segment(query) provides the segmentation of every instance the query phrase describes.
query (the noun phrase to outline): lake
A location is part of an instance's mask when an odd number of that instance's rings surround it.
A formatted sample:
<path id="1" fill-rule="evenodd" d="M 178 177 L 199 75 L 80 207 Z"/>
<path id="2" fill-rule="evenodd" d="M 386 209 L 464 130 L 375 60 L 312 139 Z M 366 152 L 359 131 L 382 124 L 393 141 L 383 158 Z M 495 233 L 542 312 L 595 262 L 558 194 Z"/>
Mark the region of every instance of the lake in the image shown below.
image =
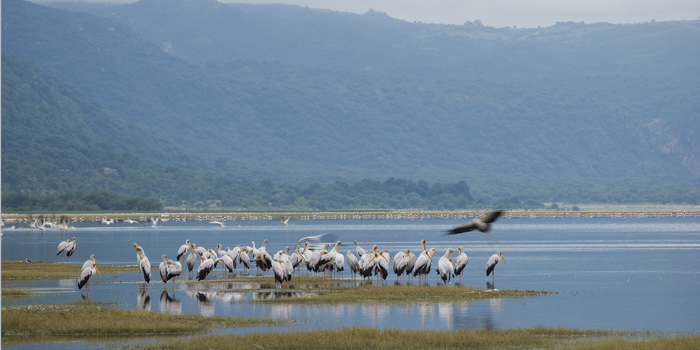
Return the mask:
<path id="1" fill-rule="evenodd" d="M 400 250 L 420 250 L 420 239 L 426 239 L 428 248 L 437 248 L 429 283 L 439 289 L 441 282 L 435 272 L 438 257 L 448 248 L 464 247 L 469 259 L 461 284 L 485 289 L 492 279 L 485 275 L 486 260 L 497 251 L 502 251 L 507 263 L 498 263 L 494 287 L 501 289 L 538 290 L 557 293 L 534 298 L 502 299 L 463 303 L 441 303 L 413 305 L 349 305 L 317 306 L 281 304 L 271 305 L 249 302 L 257 298 L 292 297 L 301 291 L 259 289 L 255 284 L 216 285 L 216 279 L 224 275 L 220 270 L 212 273 L 208 284 L 224 291 L 213 293 L 203 292 L 204 285 L 179 283 L 163 286 L 156 269 L 146 292 L 137 270 L 120 276 L 104 274 L 90 280 L 90 301 L 119 302 L 119 307 L 127 309 L 143 308 L 154 312 L 195 313 L 214 315 L 269 317 L 297 320 L 293 325 L 236 329 L 232 332 L 259 332 L 366 326 L 385 328 L 454 330 L 460 329 L 556 327 L 684 332 L 700 332 L 700 217 L 592 218 L 537 217 L 533 218 L 500 218 L 489 233 L 474 232 L 447 236 L 445 232 L 469 219 L 292 219 L 286 227 L 276 220 L 246 220 L 226 221 L 224 227 L 197 220 L 161 222 L 155 227 L 147 222 L 106 225 L 93 222 L 71 223 L 67 231 L 52 229 L 41 231 L 22 225 L 3 229 L 2 260 L 63 260 L 55 255 L 58 242 L 75 236 L 78 244 L 73 263 L 81 264 L 94 252 L 99 265 L 136 265 L 135 241 L 143 247 L 152 264 L 158 265 L 163 252 L 174 258 L 179 247 L 188 239 L 200 246 L 211 248 L 220 243 L 225 247 L 243 246 L 268 240 L 267 251 L 272 253 L 294 245 L 301 237 L 329 233 L 342 241 L 341 251 L 355 250 L 354 239 L 368 251 L 375 244 L 393 254 Z M 35 297 L 3 301 L 3 305 L 79 301 L 85 293 L 77 288 L 74 280 L 4 283 L 3 287 L 27 287 L 39 292 Z M 461 288 L 458 276 L 447 287 Z M 395 284 L 396 278 L 391 272 L 386 284 Z M 347 267 L 343 277 L 353 284 L 351 276 Z M 225 292 L 233 286 L 237 292 Z M 249 272 L 255 274 L 254 265 Z"/>

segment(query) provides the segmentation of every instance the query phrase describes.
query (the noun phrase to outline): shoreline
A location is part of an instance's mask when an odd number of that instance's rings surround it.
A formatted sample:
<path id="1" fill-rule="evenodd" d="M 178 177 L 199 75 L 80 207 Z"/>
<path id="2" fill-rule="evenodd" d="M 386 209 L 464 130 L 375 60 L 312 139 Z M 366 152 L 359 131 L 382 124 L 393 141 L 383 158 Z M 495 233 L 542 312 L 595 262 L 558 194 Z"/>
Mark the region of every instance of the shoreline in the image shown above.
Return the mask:
<path id="1" fill-rule="evenodd" d="M 162 221 L 175 220 L 279 220 L 287 217 L 299 220 L 338 219 L 342 220 L 359 219 L 459 219 L 466 219 L 481 216 L 491 209 L 474 210 L 435 211 L 419 210 L 384 210 L 372 211 L 368 210 L 320 211 L 316 212 L 308 211 L 200 211 L 195 212 L 177 211 L 169 211 L 153 213 L 99 213 L 95 212 L 75 213 L 2 213 L 2 223 L 14 223 L 27 221 L 31 218 L 37 218 L 41 216 L 48 218 L 57 218 L 64 216 L 73 221 L 98 221 L 106 219 L 149 221 L 153 218 L 158 218 Z M 583 210 L 508 210 L 502 215 L 506 218 L 573 217 L 585 218 L 604 217 L 616 218 L 675 217 L 700 217 L 700 206 L 648 206 L 606 206 L 592 207 L 582 206 Z"/>

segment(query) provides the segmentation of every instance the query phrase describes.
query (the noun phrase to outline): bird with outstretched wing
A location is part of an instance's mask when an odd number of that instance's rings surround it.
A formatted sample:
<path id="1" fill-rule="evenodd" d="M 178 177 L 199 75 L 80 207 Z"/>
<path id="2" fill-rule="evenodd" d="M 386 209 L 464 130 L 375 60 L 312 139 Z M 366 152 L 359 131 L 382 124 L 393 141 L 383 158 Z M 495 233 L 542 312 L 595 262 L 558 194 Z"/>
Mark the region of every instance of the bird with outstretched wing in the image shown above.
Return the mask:
<path id="1" fill-rule="evenodd" d="M 448 231 L 448 234 L 457 234 L 471 231 L 477 229 L 482 232 L 488 232 L 492 223 L 498 219 L 502 214 L 505 210 L 498 210 L 491 212 L 481 218 L 476 218 L 472 220 L 466 224 L 456 227 Z"/>

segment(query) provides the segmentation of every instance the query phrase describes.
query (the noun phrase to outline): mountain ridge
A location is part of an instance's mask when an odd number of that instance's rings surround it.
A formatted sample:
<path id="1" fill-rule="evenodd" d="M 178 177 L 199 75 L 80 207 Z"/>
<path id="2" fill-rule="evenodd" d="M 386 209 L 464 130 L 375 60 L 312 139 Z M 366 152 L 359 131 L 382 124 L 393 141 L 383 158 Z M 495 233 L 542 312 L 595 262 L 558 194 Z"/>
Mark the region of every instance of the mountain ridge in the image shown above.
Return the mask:
<path id="1" fill-rule="evenodd" d="M 597 178 L 609 185 L 633 177 L 696 179 L 698 175 L 698 118 L 699 68 L 697 37 L 700 21 L 622 25 L 564 23 L 541 29 L 488 28 L 472 24 L 457 26 L 414 24 L 392 19 L 382 13 L 340 14 L 286 6 L 233 6 L 208 0 L 199 10 L 222 8 L 222 16 L 232 8 L 255 23 L 266 11 L 268 18 L 291 18 L 279 26 L 270 20 L 263 21 L 256 36 L 248 36 L 249 47 L 239 46 L 240 55 L 227 58 L 207 54 L 205 47 L 229 45 L 204 31 L 176 38 L 169 51 L 162 40 L 149 39 L 146 27 L 128 6 L 140 6 L 139 15 L 149 19 L 157 18 L 158 7 L 147 12 L 142 8 L 171 2 L 146 1 L 102 11 L 102 17 L 47 8 L 16 0 L 3 1 L 3 51 L 49 70 L 115 115 L 148 130 L 155 137 L 180 145 L 177 166 L 228 176 L 257 176 L 281 182 L 321 182 L 396 177 L 444 182 L 466 181 L 470 186 L 498 190 L 490 180 L 496 178 L 507 191 L 517 191 L 537 178 L 589 183 Z M 201 20 L 192 9 L 175 11 L 168 22 L 190 14 L 194 29 Z M 302 23 L 309 15 L 317 22 L 288 29 L 294 23 Z M 296 39 L 276 48 L 282 37 L 295 35 Z M 178 34 L 163 23 L 152 22 L 171 35 Z M 305 36 L 309 27 L 326 28 Z M 196 52 L 210 59 L 193 60 Z M 210 38 L 215 44 L 198 42 L 201 38 Z M 243 38 L 251 33 L 227 33 Z M 155 158 L 147 148 L 142 156 Z M 367 33 L 382 37 L 369 40 Z M 342 43 L 337 37 L 351 35 Z M 181 0 L 184 5 L 200 4 Z"/>

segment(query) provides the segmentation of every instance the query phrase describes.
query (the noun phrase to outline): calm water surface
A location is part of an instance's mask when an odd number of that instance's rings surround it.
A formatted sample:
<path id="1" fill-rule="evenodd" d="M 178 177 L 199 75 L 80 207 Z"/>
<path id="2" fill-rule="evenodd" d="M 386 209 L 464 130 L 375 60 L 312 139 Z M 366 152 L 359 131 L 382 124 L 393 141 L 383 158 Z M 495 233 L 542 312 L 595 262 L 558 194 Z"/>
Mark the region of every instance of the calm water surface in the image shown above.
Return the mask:
<path id="1" fill-rule="evenodd" d="M 180 282 L 163 287 L 156 270 L 146 292 L 140 274 L 102 275 L 90 281 L 90 301 L 117 302 L 123 309 L 146 309 L 154 312 L 195 313 L 210 315 L 273 317 L 298 321 L 291 326 L 243 328 L 229 331 L 246 332 L 303 330 L 363 325 L 384 328 L 443 330 L 530 327 L 576 327 L 590 329 L 654 330 L 676 332 L 700 332 L 700 218 L 501 218 L 490 233 L 475 232 L 452 236 L 443 235 L 446 230 L 467 221 L 458 219 L 292 220 L 287 227 L 274 220 L 229 220 L 223 228 L 204 221 L 179 222 L 172 220 L 153 227 L 148 223 L 104 225 L 93 223 L 73 223 L 68 231 L 52 230 L 40 231 L 23 227 L 3 230 L 2 260 L 62 260 L 54 255 L 58 242 L 75 236 L 78 243 L 73 264 L 82 264 L 92 253 L 96 254 L 99 265 L 136 264 L 135 242 L 142 246 L 153 264 L 158 264 L 163 253 L 174 257 L 186 238 L 203 247 L 259 244 L 268 239 L 267 251 L 274 252 L 295 244 L 301 237 L 329 232 L 342 241 L 341 251 L 354 250 L 353 239 L 367 250 L 374 244 L 393 253 L 406 249 L 419 250 L 421 238 L 441 256 L 447 248 L 464 247 L 470 259 L 461 284 L 485 289 L 492 279 L 485 276 L 485 264 L 490 255 L 501 249 L 507 262 L 496 267 L 496 288 L 551 291 L 556 294 L 533 298 L 479 301 L 471 303 L 440 303 L 404 306 L 362 305 L 315 306 L 299 305 L 267 305 L 251 302 L 259 298 L 293 297 L 305 291 L 293 290 L 276 291 L 266 286 L 236 283 L 217 284 L 216 279 L 224 275 L 219 271 L 210 276 L 209 286 L 223 292 L 212 293 L 203 291 L 204 285 L 188 285 Z M 17 304 L 79 301 L 85 294 L 77 289 L 74 280 L 42 282 L 3 283 L 3 287 L 29 287 L 38 292 L 37 296 L 15 300 L 3 300 L 3 306 Z M 428 283 L 438 288 L 439 277 L 435 274 L 436 260 Z M 391 273 L 386 283 L 393 284 L 397 280 Z M 448 285 L 459 289 L 459 278 Z M 350 274 L 346 267 L 345 276 L 351 284 Z"/>

